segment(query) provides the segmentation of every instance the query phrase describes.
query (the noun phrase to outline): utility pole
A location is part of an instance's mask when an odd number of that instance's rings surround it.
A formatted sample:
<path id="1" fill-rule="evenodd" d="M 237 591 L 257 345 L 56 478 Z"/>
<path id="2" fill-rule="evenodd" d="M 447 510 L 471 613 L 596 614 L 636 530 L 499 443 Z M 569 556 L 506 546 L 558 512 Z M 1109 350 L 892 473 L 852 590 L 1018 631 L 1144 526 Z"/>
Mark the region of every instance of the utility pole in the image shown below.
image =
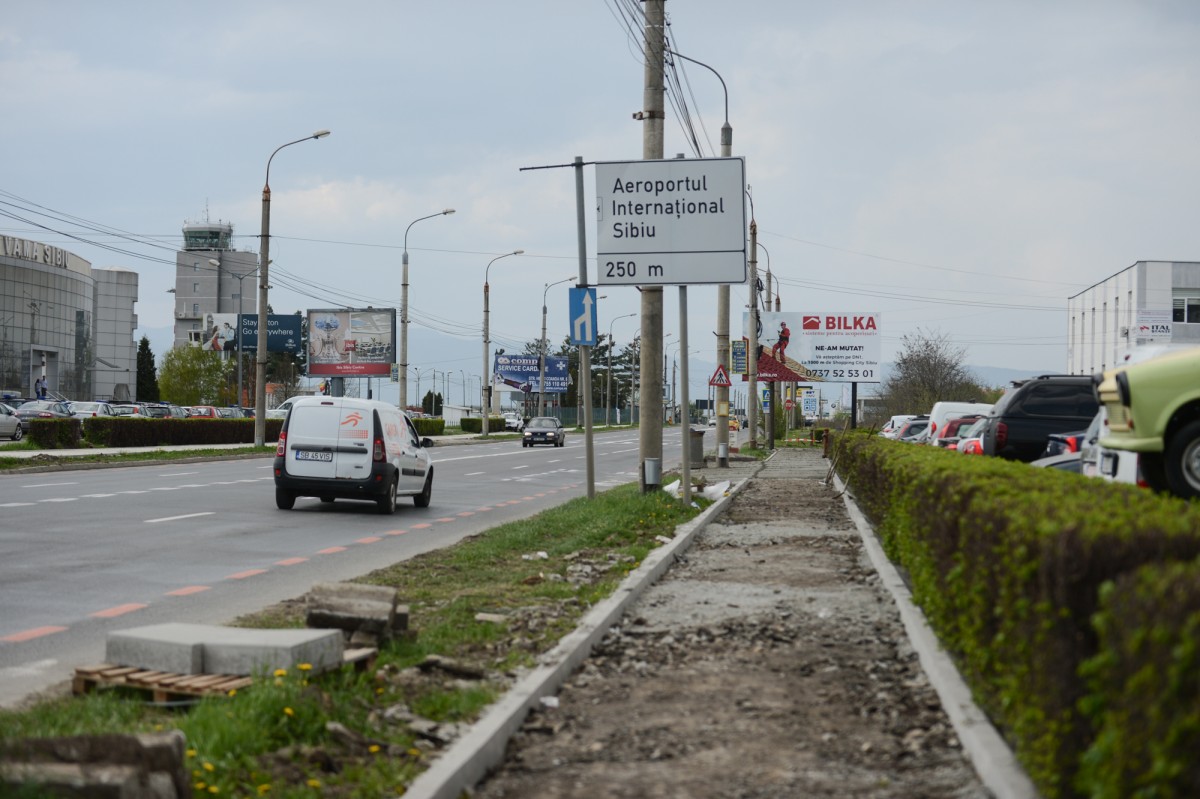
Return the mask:
<path id="1" fill-rule="evenodd" d="M 663 292 L 661 286 L 642 286 L 640 305 L 643 343 L 639 369 L 641 390 L 643 398 L 639 431 L 640 478 L 643 492 L 655 491 L 661 484 L 663 441 L 663 385 L 657 366 L 663 353 Z M 665 0 L 645 0 L 643 120 L 643 160 L 663 159 L 664 148 Z"/>
<path id="2" fill-rule="evenodd" d="M 722 284 L 717 286 L 717 361 L 730 371 L 730 285 Z M 729 467 L 729 406 L 730 388 L 726 386 L 717 386 L 715 390 L 715 398 L 717 427 L 716 431 L 717 463 L 718 467 Z M 732 157 L 732 129 L 727 118 L 721 130 L 721 157 Z"/>
<path id="3" fill-rule="evenodd" d="M 759 344 L 758 327 L 759 323 L 758 298 L 757 245 L 757 225 L 752 215 L 750 226 L 750 256 L 749 333 L 750 337 L 747 356 L 748 366 L 748 377 L 747 418 L 749 431 L 748 446 L 752 449 L 757 448 L 757 429 L 759 400 L 758 387 L 758 350 Z"/>

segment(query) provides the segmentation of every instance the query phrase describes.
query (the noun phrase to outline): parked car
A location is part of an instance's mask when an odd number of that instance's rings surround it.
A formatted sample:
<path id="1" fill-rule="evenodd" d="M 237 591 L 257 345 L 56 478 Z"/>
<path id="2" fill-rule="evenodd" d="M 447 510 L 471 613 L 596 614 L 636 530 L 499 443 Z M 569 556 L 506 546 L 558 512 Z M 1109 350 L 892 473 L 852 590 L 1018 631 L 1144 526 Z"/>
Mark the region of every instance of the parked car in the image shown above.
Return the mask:
<path id="1" fill-rule="evenodd" d="M 518 414 L 514 412 L 508 412 L 503 415 L 505 423 L 505 430 L 521 431 L 524 425 L 523 418 Z"/>
<path id="2" fill-rule="evenodd" d="M 14 409 L 4 403 L 0 403 L 0 436 L 12 439 L 14 441 L 18 441 L 22 439 L 25 431 L 24 421 L 16 415 Z"/>
<path id="3" fill-rule="evenodd" d="M 81 402 L 73 401 L 68 404 L 75 418 L 83 419 L 101 416 L 112 416 L 114 415 L 112 406 L 107 402 L 98 401 L 94 402 Z"/>
<path id="4" fill-rule="evenodd" d="M 20 405 L 15 411 L 16 415 L 24 420 L 41 419 L 72 418 L 73 414 L 68 403 L 64 401 L 54 400 L 30 400 Z"/>
<path id="5" fill-rule="evenodd" d="M 140 404 L 126 403 L 114 404 L 111 407 L 114 416 L 121 417 L 148 418 L 144 412 L 144 406 Z"/>
<path id="6" fill-rule="evenodd" d="M 167 403 L 147 403 L 142 406 L 142 415 L 151 418 L 188 418 L 189 414 L 181 407 Z"/>
<path id="7" fill-rule="evenodd" d="M 215 419 L 220 418 L 218 411 L 214 406 L 208 405 L 201 405 L 199 406 L 190 406 L 187 410 L 190 418 Z"/>
<path id="8" fill-rule="evenodd" d="M 942 428 L 942 434 L 933 442 L 939 447 L 951 449 L 956 449 L 962 431 L 966 430 L 980 419 L 985 418 L 981 415 L 972 415 L 948 420 Z"/>
<path id="9" fill-rule="evenodd" d="M 382 401 L 340 397 L 321 396 L 299 398 L 292 406 L 282 427 L 273 464 L 277 508 L 284 510 L 292 509 L 298 496 L 314 496 L 328 504 L 339 498 L 374 501 L 381 513 L 390 514 L 396 510 L 397 496 L 411 496 L 416 507 L 427 507 L 431 501 L 434 467 L 426 448 L 434 445 L 430 438 L 420 438 L 411 420 L 396 406 Z"/>
<path id="10" fill-rule="evenodd" d="M 906 422 L 917 417 L 915 415 L 892 415 L 879 431 L 879 435 L 891 438 L 895 438 L 901 426 Z"/>
<path id="11" fill-rule="evenodd" d="M 1031 462 L 1031 466 L 1043 468 L 1052 468 L 1077 473 L 1081 473 L 1081 454 L 1077 451 L 1066 452 L 1037 459 Z"/>
<path id="12" fill-rule="evenodd" d="M 234 419 L 247 418 L 240 407 L 233 406 L 216 408 L 218 418 L 229 419 Z"/>
<path id="13" fill-rule="evenodd" d="M 1187 498 L 1200 496 L 1200 384 L 1195 377 L 1200 363 L 1200 348 L 1192 347 L 1135 363 L 1130 363 L 1096 376 L 1095 395 L 1104 405 L 1107 413 L 1107 433 L 1100 436 L 1099 443 L 1104 447 L 1138 454 L 1142 477 L 1151 488 Z"/>
<path id="14" fill-rule="evenodd" d="M 928 416 L 921 415 L 913 418 L 902 424 L 894 437 L 897 441 L 907 441 L 911 442 L 915 440 L 925 432 L 928 426 Z"/>
<path id="15" fill-rule="evenodd" d="M 977 455 L 983 455 L 982 432 L 987 423 L 987 417 L 981 417 L 967 428 L 962 430 L 958 440 L 952 448 L 962 454 Z"/>
<path id="16" fill-rule="evenodd" d="M 1093 390 L 1091 377 L 1082 375 L 1043 375 L 1026 380 L 1014 382 L 989 413 L 981 435 L 984 454 L 1026 462 L 1038 459 L 1045 448 L 1049 436 L 1054 433 L 1070 432 L 1086 428 L 1097 412 L 1099 405 Z"/>
<path id="17" fill-rule="evenodd" d="M 522 447 L 528 447 L 538 444 L 547 444 L 557 447 L 565 446 L 565 430 L 559 420 L 554 417 L 532 417 L 525 426 L 523 434 Z"/>
<path id="18" fill-rule="evenodd" d="M 992 405 L 988 403 L 948 401 L 939 401 L 934 404 L 929 414 L 929 423 L 927 436 L 930 444 L 943 446 L 938 440 L 948 435 L 945 429 L 946 424 L 952 419 L 970 416 L 984 416 L 992 410 Z"/>
<path id="19" fill-rule="evenodd" d="M 293 397 L 284 400 L 274 408 L 268 409 L 265 414 L 265 419 L 285 419 L 289 410 L 299 397 Z"/>
<path id="20" fill-rule="evenodd" d="M 1041 458 L 1046 458 L 1066 453 L 1080 452 L 1086 435 L 1087 429 L 1065 433 L 1056 433 L 1048 436 L 1046 446 L 1042 453 Z"/>

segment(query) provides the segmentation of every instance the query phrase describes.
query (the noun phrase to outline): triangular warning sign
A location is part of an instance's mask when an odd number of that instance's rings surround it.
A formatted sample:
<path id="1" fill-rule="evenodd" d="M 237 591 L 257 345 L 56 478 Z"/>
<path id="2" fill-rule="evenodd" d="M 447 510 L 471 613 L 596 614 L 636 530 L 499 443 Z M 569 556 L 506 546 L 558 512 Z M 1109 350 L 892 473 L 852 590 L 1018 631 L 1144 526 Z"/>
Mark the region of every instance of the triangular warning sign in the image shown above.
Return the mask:
<path id="1" fill-rule="evenodd" d="M 716 370 L 709 381 L 709 386 L 720 387 L 731 387 L 731 381 L 728 373 L 723 364 L 717 366 Z"/>

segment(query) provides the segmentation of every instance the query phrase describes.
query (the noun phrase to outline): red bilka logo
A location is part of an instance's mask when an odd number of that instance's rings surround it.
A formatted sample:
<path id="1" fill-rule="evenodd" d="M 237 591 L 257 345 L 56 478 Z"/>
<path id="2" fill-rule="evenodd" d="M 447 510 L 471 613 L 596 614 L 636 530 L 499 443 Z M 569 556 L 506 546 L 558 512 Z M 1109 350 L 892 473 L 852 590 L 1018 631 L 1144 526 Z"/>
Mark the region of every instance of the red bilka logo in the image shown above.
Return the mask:
<path id="1" fill-rule="evenodd" d="M 822 325 L 822 317 L 815 315 L 805 315 L 802 319 L 802 330 L 852 331 L 872 331 L 877 330 L 876 319 L 871 316 L 824 316 Z"/>

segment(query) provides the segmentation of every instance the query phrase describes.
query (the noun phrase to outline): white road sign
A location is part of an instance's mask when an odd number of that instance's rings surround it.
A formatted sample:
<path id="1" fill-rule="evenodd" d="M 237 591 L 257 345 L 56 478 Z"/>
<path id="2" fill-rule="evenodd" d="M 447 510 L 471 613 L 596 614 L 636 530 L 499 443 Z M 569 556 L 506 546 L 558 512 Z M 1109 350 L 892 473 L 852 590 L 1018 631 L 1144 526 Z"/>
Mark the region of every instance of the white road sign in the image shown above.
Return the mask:
<path id="1" fill-rule="evenodd" d="M 743 158 L 716 158 L 601 162 L 596 164 L 598 285 L 673 285 L 743 283 L 747 280 L 746 248 L 745 167 Z"/>

